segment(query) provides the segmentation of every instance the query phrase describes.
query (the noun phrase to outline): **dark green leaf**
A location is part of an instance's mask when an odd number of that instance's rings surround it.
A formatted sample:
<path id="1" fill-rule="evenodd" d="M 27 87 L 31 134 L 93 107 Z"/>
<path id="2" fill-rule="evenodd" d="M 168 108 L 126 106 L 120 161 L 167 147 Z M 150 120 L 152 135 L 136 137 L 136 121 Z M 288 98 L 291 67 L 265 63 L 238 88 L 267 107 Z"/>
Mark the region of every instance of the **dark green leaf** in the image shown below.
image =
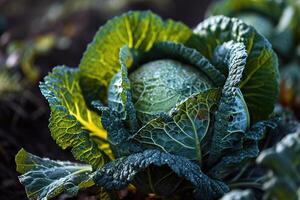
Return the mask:
<path id="1" fill-rule="evenodd" d="M 218 109 L 215 114 L 215 119 L 214 130 L 211 143 L 209 162 L 211 166 L 214 162 L 222 156 L 222 152 L 228 149 L 234 148 L 236 144 L 249 126 L 250 122 L 247 105 L 244 101 L 243 96 L 237 86 L 239 85 L 246 62 L 247 56 L 246 52 L 245 47 L 242 43 L 234 43 L 231 41 L 223 44 L 224 54 L 223 56 L 229 72 L 228 76 L 222 91 L 222 97 L 221 97 Z"/>
<path id="2" fill-rule="evenodd" d="M 126 45 L 120 49 L 120 58 L 121 70 L 118 74 L 117 73 L 111 82 L 109 87 L 108 102 L 108 106 L 113 110 L 119 113 L 120 117 L 124 122 L 130 130 L 131 132 L 135 132 L 138 128 L 138 124 L 137 120 L 136 113 L 132 99 L 130 80 L 129 81 L 128 75 L 127 66 L 130 66 L 133 61 L 133 58 L 130 51 Z"/>
<path id="3" fill-rule="evenodd" d="M 198 199 L 207 200 L 214 199 L 220 197 L 226 192 L 228 192 L 228 187 L 223 183 L 219 181 L 211 179 L 209 177 L 202 173 L 200 167 L 187 159 L 186 158 L 166 153 L 163 153 L 157 150 L 147 150 L 142 153 L 133 154 L 129 156 L 118 159 L 109 163 L 102 168 L 97 171 L 94 180 L 98 186 L 103 186 L 109 189 L 121 189 L 127 186 L 138 174 L 140 172 L 147 169 L 150 165 L 161 166 L 166 165 L 180 177 L 184 177 L 184 178 L 192 183 L 196 190 L 196 194 L 201 194 Z"/>
<path id="4" fill-rule="evenodd" d="M 127 130 L 123 120 L 121 118 L 120 113 L 117 112 L 108 107 L 103 106 L 99 101 L 93 101 L 92 104 L 95 108 L 101 112 L 101 119 L 103 126 L 108 132 L 108 140 L 111 145 L 111 147 L 113 151 L 114 156 L 117 158 L 122 156 L 129 155 L 129 154 L 141 151 L 138 144 L 133 144 L 131 140 L 129 138 L 132 134 Z"/>
<path id="5" fill-rule="evenodd" d="M 234 18 L 230 18 L 222 16 L 217 16 L 209 18 L 198 25 L 194 32 L 195 33 L 186 44 L 188 46 L 197 49 L 203 55 L 214 63 L 213 55 L 216 48 L 225 42 L 232 41 L 236 43 L 244 43 L 248 55 L 241 82 L 239 85 L 250 112 L 251 122 L 254 123 L 260 120 L 267 119 L 271 112 L 272 112 L 279 93 L 278 84 L 279 80 L 278 65 L 277 57 L 273 51 L 270 44 L 264 37 L 259 34 L 251 27 L 247 25 L 240 20 Z"/>
<path id="6" fill-rule="evenodd" d="M 154 52 L 153 53 L 157 54 L 163 58 L 171 58 L 188 63 L 200 70 L 203 74 L 205 74 L 208 79 L 216 86 L 222 86 L 224 83 L 226 79 L 224 75 L 210 63 L 208 59 L 201 55 L 197 50 L 190 48 L 187 47 L 182 44 L 179 44 L 171 42 L 161 42 L 156 44 L 150 52 L 150 53 Z"/>
<path id="7" fill-rule="evenodd" d="M 17 171 L 24 175 L 19 176 L 19 180 L 25 187 L 27 195 L 29 199 L 49 199 L 57 196 L 62 193 L 66 193 L 71 196 L 75 196 L 79 190 L 93 186 L 94 182 L 91 177 L 92 169 L 91 165 L 86 165 L 62 161 L 54 161 L 47 158 L 41 158 L 37 156 L 31 154 L 27 152 L 23 149 L 21 149 L 16 156 Z"/>

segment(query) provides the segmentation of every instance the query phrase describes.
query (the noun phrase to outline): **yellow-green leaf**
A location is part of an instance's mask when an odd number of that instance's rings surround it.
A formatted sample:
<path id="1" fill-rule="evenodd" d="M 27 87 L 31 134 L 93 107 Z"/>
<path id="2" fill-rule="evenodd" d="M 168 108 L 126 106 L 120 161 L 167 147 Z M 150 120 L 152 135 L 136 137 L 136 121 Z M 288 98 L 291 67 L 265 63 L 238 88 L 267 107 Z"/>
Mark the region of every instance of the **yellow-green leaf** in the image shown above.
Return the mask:
<path id="1" fill-rule="evenodd" d="M 79 70 L 65 67 L 56 67 L 51 74 L 46 77 L 40 87 L 43 94 L 49 102 L 51 109 L 51 117 L 49 126 L 52 136 L 63 149 L 72 148 L 73 155 L 79 160 L 86 162 L 95 167 L 101 167 L 108 159 L 114 159 L 107 140 L 107 133 L 101 125 L 100 116 L 95 112 L 89 109 L 86 104 L 82 95 L 81 89 L 79 85 Z"/>
<path id="2" fill-rule="evenodd" d="M 120 70 L 119 55 L 120 48 L 126 45 L 130 48 L 146 51 L 150 50 L 155 43 L 163 41 L 171 41 L 181 43 L 185 42 L 192 34 L 190 28 L 179 22 L 175 22 L 171 20 L 163 21 L 160 17 L 149 11 L 140 12 L 136 11 L 132 12 L 129 12 L 110 20 L 103 26 L 99 30 L 95 36 L 93 42 L 88 47 L 84 54 L 79 66 L 82 75 L 81 80 L 82 87 L 85 92 L 90 94 L 95 93 L 96 96 L 103 96 L 99 94 L 99 87 L 107 88 L 111 78 Z"/>

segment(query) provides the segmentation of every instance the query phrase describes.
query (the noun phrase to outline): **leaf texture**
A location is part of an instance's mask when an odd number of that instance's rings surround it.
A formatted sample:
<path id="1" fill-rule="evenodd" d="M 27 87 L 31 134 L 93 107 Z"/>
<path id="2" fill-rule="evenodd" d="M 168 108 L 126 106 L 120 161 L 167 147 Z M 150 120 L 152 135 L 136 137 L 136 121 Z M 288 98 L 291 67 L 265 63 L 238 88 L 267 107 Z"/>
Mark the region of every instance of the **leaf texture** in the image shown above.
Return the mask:
<path id="1" fill-rule="evenodd" d="M 240 82 L 244 68 L 246 63 L 247 55 L 245 47 L 242 43 L 233 43 L 232 41 L 224 44 L 224 59 L 228 67 L 229 74 L 222 90 L 222 94 L 218 108 L 218 109 L 215 113 L 215 119 L 214 130 L 212 138 L 209 159 L 210 165 L 215 161 L 221 157 L 223 151 L 233 148 L 240 139 L 241 134 L 245 132 L 249 125 L 249 116 L 247 116 L 248 112 L 246 103 L 243 101 L 243 97 L 239 90 L 238 85 Z"/>
<path id="2" fill-rule="evenodd" d="M 127 130 L 126 125 L 122 119 L 122 118 L 118 112 L 110 108 L 105 106 L 98 101 L 93 101 L 92 104 L 95 108 L 101 112 L 101 119 L 103 126 L 108 132 L 108 140 L 111 145 L 110 146 L 113 151 L 114 156 L 117 158 L 123 156 L 129 155 L 133 153 L 141 151 L 140 145 L 134 143 L 130 140 L 130 136 L 132 135 L 128 129 Z"/>
<path id="3" fill-rule="evenodd" d="M 81 80 L 82 88 L 86 91 L 97 93 L 94 91 L 101 87 L 107 88 L 112 77 L 117 73 L 120 68 L 119 59 L 119 51 L 125 44 L 130 48 L 146 51 L 150 50 L 155 43 L 162 41 L 185 42 L 191 35 L 191 31 L 188 27 L 181 23 L 170 20 L 163 21 L 160 17 L 149 11 L 145 11 L 141 12 L 137 11 L 132 11 L 110 20 L 103 26 L 99 30 L 96 34 L 92 42 L 88 47 L 84 54 L 79 66 L 82 75 Z M 85 83 L 90 83 L 93 82 L 92 85 Z"/>
<path id="4" fill-rule="evenodd" d="M 244 43 L 248 55 L 242 79 L 239 85 L 249 109 L 252 124 L 261 120 L 267 119 L 270 114 L 273 110 L 278 97 L 279 89 L 279 81 L 278 62 L 276 54 L 274 53 L 270 44 L 264 37 L 255 31 L 255 29 L 247 25 L 240 20 L 235 18 L 230 18 L 222 16 L 214 16 L 205 20 L 198 25 L 194 31 L 194 34 L 185 45 L 189 47 L 197 49 L 200 53 L 210 60 L 214 64 L 213 54 L 216 48 L 226 42 L 232 41 L 235 43 Z M 220 69 L 219 69 L 221 71 L 225 71 Z"/>
<path id="5" fill-rule="evenodd" d="M 196 193 L 202 194 L 197 199 L 208 200 L 216 198 L 221 196 L 228 191 L 228 187 L 223 183 L 219 181 L 211 179 L 201 172 L 200 167 L 185 158 L 166 153 L 163 153 L 157 150 L 147 150 L 142 153 L 139 153 L 131 155 L 130 156 L 118 159 L 109 163 L 102 168 L 97 171 L 94 177 L 94 180 L 97 185 L 102 186 L 109 189 L 121 189 L 127 186 L 135 177 L 139 172 L 144 170 L 151 165 L 160 166 L 166 165 L 180 177 L 184 177 L 184 178 L 192 183 L 196 189 Z"/>
<path id="6" fill-rule="evenodd" d="M 258 156 L 260 152 L 258 145 L 259 140 L 261 140 L 268 129 L 275 129 L 277 126 L 273 119 L 266 121 L 261 121 L 254 125 L 243 134 L 235 144 L 235 147 L 226 152 L 219 161 L 210 168 L 207 174 L 211 177 L 219 179 L 223 179 L 232 173 L 234 169 L 238 169 L 241 167 L 241 163 L 244 163 Z"/>
<path id="7" fill-rule="evenodd" d="M 111 158 L 113 158 L 107 139 L 107 134 L 100 122 L 100 117 L 94 112 L 87 107 L 83 98 L 79 84 L 79 70 L 65 67 L 56 67 L 51 74 L 48 75 L 40 85 L 41 91 L 48 101 L 51 108 L 51 115 L 49 127 L 52 136 L 63 149 L 72 148 L 72 152 L 76 159 L 90 164 L 94 167 L 100 167 Z"/>
<path id="8" fill-rule="evenodd" d="M 202 158 L 201 147 L 201 142 L 207 133 L 208 134 L 212 116 L 218 104 L 220 94 L 218 89 L 213 89 L 192 96 L 179 104 L 171 111 L 170 115 L 163 115 L 150 121 L 136 133 L 133 139 L 142 144 L 146 148 L 155 148 L 162 151 L 186 157 L 192 160 L 197 160 L 201 162 Z"/>
<path id="9" fill-rule="evenodd" d="M 48 158 L 41 158 L 37 156 L 31 154 L 27 152 L 23 149 L 21 149 L 16 156 L 17 171 L 24 175 L 19 176 L 19 180 L 25 187 L 28 198 L 31 199 L 44 200 L 53 198 L 64 192 L 71 196 L 75 196 L 79 190 L 87 188 L 93 186 L 94 182 L 91 176 L 92 171 L 92 167 L 90 165 L 86 165 L 68 162 L 58 161 L 49 160 Z"/>
<path id="10" fill-rule="evenodd" d="M 180 44 L 172 42 L 160 42 L 156 44 L 155 44 L 153 48 L 150 52 L 151 53 L 157 54 L 162 58 L 174 58 L 174 59 L 188 63 L 200 70 L 203 74 L 205 74 L 208 79 L 216 86 L 222 86 L 224 83 L 226 79 L 224 75 L 216 68 L 212 65 L 208 59 L 204 57 L 201 53 L 194 49 L 190 48 L 187 47 L 182 44 Z"/>
<path id="11" fill-rule="evenodd" d="M 126 45 L 120 49 L 120 62 L 121 68 L 119 73 L 115 75 L 115 76 L 111 82 L 109 87 L 108 102 L 108 106 L 113 110 L 119 113 L 120 117 L 129 128 L 132 133 L 138 130 L 138 125 L 136 111 L 132 99 L 131 89 L 131 85 L 128 76 L 127 66 L 130 66 L 134 59 L 131 54 L 130 50 Z"/>

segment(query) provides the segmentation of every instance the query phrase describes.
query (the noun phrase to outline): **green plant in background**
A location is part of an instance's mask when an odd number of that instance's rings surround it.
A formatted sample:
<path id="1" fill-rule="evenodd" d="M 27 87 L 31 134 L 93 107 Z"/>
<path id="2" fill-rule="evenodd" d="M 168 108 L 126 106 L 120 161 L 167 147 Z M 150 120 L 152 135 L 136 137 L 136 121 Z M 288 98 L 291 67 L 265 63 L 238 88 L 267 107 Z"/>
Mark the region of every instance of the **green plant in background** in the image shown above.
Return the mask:
<path id="1" fill-rule="evenodd" d="M 14 93 L 20 92 L 20 91 L 22 87 L 20 83 L 20 76 L 16 75 L 18 74 L 13 74 L 9 69 L 5 68 L 0 68 L 0 101 L 3 100 L 8 100 L 10 95 Z"/>
<path id="2" fill-rule="evenodd" d="M 182 23 L 169 20 L 164 21 L 150 11 L 144 12 L 129 12 L 114 18 L 101 27 L 84 54 L 78 68 L 72 69 L 66 66 L 55 67 L 39 86 L 50 105 L 51 115 L 49 127 L 53 138 L 62 149 L 70 148 L 75 158 L 85 164 L 57 161 L 41 158 L 22 150 L 16 155 L 17 171 L 23 174 L 18 178 L 26 189 L 29 199 L 46 199 L 54 197 L 64 192 L 75 196 L 79 190 L 96 185 L 110 195 L 116 191 L 126 188 L 131 183 L 139 192 L 165 198 L 193 197 L 197 199 L 213 199 L 218 198 L 228 191 L 232 178 L 245 163 L 259 154 L 258 143 L 263 137 L 267 127 L 274 127 L 274 122 L 270 120 L 278 95 L 278 67 L 277 58 L 268 41 L 253 28 L 237 19 L 220 16 L 212 17 L 202 22 L 193 31 Z"/>
<path id="3" fill-rule="evenodd" d="M 241 19 L 246 23 L 253 26 L 262 34 L 269 39 L 279 57 L 280 65 L 280 70 L 282 75 L 280 100 L 283 105 L 293 108 L 299 115 L 300 107 L 300 68 L 299 64 L 300 56 L 300 2 L 296 0 L 259 0 L 261 1 L 253 0 L 220 0 L 212 4 L 208 10 L 207 16 L 214 15 L 223 15 L 231 17 L 236 17 Z"/>
<path id="4" fill-rule="evenodd" d="M 32 84 L 36 83 L 40 78 L 40 70 L 38 66 L 34 63 L 36 58 L 41 55 L 47 53 L 56 46 L 58 46 L 59 37 L 52 34 L 46 34 L 35 38 L 33 40 L 17 41 L 12 42 L 8 45 L 7 50 L 8 58 L 7 56 L 6 65 L 11 68 L 16 65 L 20 65 L 20 67 L 26 81 Z"/>
<path id="5" fill-rule="evenodd" d="M 257 163 L 265 168 L 269 169 L 267 180 L 263 183 L 263 189 L 266 191 L 264 199 L 290 200 L 298 200 L 300 197 L 300 156 L 299 158 L 300 150 L 300 124 L 296 124 L 296 132 L 291 133 L 286 136 L 275 146 L 262 152 L 257 159 Z"/>
<path id="6" fill-rule="evenodd" d="M 300 126 L 299 122 L 295 121 L 291 121 L 287 122 L 282 121 L 283 122 L 282 127 L 278 129 L 281 136 L 285 135 L 277 144 L 270 148 L 263 150 L 260 154 L 256 160 L 257 167 L 263 168 L 269 171 L 263 173 L 260 177 L 256 177 L 257 183 L 261 185 L 259 189 L 263 191 L 263 195 L 259 196 L 252 190 L 248 189 L 244 190 L 233 190 L 222 197 L 222 200 L 254 200 L 258 199 L 275 200 L 298 200 L 300 196 L 300 170 L 299 166 L 300 134 Z M 256 169 L 257 172 L 261 169 Z"/>
<path id="7" fill-rule="evenodd" d="M 255 196 L 254 195 L 251 190 L 232 190 L 232 191 L 228 193 L 221 198 L 221 200 L 256 200 Z"/>

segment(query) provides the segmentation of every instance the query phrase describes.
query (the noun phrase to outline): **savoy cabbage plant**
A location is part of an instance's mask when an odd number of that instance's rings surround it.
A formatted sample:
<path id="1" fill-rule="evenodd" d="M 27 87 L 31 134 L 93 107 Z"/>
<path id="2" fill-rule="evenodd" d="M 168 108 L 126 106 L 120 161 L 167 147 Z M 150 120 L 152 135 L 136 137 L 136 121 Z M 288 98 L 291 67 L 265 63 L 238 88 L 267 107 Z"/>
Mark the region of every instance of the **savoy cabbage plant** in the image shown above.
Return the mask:
<path id="1" fill-rule="evenodd" d="M 220 16 L 211 17 L 202 22 L 193 30 L 182 23 L 171 20 L 164 20 L 150 11 L 133 11 L 112 19 L 99 29 L 83 56 L 78 68 L 70 68 L 66 66 L 56 66 L 40 85 L 41 91 L 48 101 L 51 109 L 50 127 L 51 135 L 60 147 L 71 150 L 75 158 L 85 164 L 51 160 L 33 155 L 22 149 L 16 156 L 17 171 L 23 174 L 18 178 L 26 189 L 29 199 L 48 199 L 64 193 L 75 196 L 79 190 L 96 186 L 113 199 L 113 192 L 121 190 L 129 186 L 144 194 L 149 194 L 159 197 L 173 198 L 187 197 L 207 200 L 219 198 L 230 190 L 227 180 L 241 168 L 245 162 L 257 156 L 259 152 L 258 143 L 264 136 L 266 128 L 275 126 L 270 119 L 278 94 L 278 62 L 269 42 L 252 27 L 237 19 Z"/>

